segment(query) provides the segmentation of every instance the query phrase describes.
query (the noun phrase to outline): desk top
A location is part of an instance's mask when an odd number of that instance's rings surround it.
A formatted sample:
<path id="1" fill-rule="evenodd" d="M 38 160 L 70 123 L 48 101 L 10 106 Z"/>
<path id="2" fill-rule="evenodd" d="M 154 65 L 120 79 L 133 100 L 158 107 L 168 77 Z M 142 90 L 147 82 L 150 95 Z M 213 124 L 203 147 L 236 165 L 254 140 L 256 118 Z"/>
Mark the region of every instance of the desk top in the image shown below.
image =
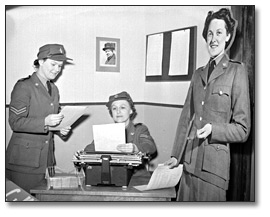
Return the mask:
<path id="1" fill-rule="evenodd" d="M 118 196 L 127 197 L 142 197 L 140 198 L 148 197 L 155 198 L 153 197 L 162 198 L 176 198 L 176 192 L 174 187 L 170 188 L 161 189 L 145 191 L 139 191 L 132 186 L 143 185 L 149 183 L 150 176 L 136 176 L 136 175 L 132 177 L 128 187 L 127 188 L 108 186 L 84 186 L 76 188 L 64 189 L 47 189 L 47 186 L 41 186 L 31 190 L 30 192 L 33 194 L 60 195 L 71 195 L 94 196 L 101 196 L 120 197 Z"/>

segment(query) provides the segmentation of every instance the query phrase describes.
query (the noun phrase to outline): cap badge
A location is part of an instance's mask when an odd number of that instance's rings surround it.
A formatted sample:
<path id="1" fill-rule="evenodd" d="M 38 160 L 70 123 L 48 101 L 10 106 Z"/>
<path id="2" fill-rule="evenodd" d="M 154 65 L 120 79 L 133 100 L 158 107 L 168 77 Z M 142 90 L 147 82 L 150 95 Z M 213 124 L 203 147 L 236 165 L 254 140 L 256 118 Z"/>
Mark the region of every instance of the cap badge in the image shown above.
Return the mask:
<path id="1" fill-rule="evenodd" d="M 60 53 L 64 53 L 63 52 L 61 48 L 59 49 Z"/>
<path id="2" fill-rule="evenodd" d="M 118 94 L 113 97 L 118 98 Z"/>

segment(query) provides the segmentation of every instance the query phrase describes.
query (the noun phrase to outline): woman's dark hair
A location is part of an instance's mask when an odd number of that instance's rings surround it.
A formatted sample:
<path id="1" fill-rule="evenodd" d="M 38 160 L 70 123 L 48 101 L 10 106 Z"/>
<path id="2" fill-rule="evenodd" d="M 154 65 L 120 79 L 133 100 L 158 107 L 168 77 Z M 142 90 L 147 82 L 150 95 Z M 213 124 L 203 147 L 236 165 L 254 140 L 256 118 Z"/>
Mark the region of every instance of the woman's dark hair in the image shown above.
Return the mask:
<path id="1" fill-rule="evenodd" d="M 35 59 L 37 60 L 34 60 L 33 65 L 36 69 L 38 69 L 40 65 L 39 63 L 39 59 Z M 47 58 L 42 59 L 45 61 L 46 61 Z"/>
<path id="2" fill-rule="evenodd" d="M 136 109 L 133 103 L 132 103 L 128 100 L 126 100 L 129 104 L 131 108 L 132 112 L 131 116 L 130 114 L 130 119 L 131 121 L 134 120 L 137 114 Z M 113 117 L 111 108 L 112 107 L 108 108 L 110 116 Z"/>
<path id="3" fill-rule="evenodd" d="M 207 36 L 208 30 L 210 23 L 213 19 L 220 19 L 224 20 L 225 24 L 226 24 L 225 27 L 228 35 L 229 33 L 231 36 L 229 40 L 226 44 L 225 48 L 227 48 L 230 44 L 234 36 L 237 24 L 237 21 L 233 18 L 232 18 L 230 10 L 226 8 L 223 8 L 216 12 L 210 11 L 209 11 L 205 21 L 204 27 L 202 35 L 206 42 L 207 40 Z"/>
<path id="4" fill-rule="evenodd" d="M 37 59 L 35 60 L 34 60 L 33 64 L 35 68 L 39 68 L 40 64 L 39 66 L 39 60 Z"/>

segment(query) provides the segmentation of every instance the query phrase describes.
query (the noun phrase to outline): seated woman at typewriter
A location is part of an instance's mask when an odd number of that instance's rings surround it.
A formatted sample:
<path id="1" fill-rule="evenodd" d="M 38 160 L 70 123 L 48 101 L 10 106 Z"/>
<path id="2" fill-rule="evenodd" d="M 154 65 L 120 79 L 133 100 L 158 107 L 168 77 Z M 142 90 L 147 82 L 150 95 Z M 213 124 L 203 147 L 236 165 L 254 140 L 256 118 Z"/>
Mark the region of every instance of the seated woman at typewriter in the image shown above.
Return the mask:
<path id="1" fill-rule="evenodd" d="M 136 110 L 133 101 L 130 96 L 127 92 L 123 92 L 116 94 L 109 97 L 109 101 L 106 105 L 108 108 L 109 112 L 115 123 L 125 123 L 126 135 L 126 144 L 119 144 L 117 147 L 118 150 L 125 153 L 136 153 L 140 152 L 145 153 L 151 158 L 155 156 L 157 151 L 155 143 L 149 132 L 147 127 L 141 123 L 135 124 L 131 121 L 136 117 Z M 94 141 L 85 147 L 84 151 L 91 152 L 95 151 Z"/>

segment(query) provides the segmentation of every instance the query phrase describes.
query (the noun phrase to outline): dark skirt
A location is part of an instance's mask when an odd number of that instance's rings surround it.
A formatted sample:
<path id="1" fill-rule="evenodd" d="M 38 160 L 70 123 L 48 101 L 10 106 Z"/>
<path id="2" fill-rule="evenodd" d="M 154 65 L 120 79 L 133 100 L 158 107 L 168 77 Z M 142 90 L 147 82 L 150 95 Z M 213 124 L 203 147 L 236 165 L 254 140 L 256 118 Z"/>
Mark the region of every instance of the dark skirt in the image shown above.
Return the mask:
<path id="1" fill-rule="evenodd" d="M 23 189 L 27 192 L 30 193 L 30 190 L 38 186 L 45 185 L 46 185 L 46 183 L 45 174 L 35 174 L 23 173 L 10 170 L 6 169 L 6 178 L 13 182 L 17 185 Z"/>

